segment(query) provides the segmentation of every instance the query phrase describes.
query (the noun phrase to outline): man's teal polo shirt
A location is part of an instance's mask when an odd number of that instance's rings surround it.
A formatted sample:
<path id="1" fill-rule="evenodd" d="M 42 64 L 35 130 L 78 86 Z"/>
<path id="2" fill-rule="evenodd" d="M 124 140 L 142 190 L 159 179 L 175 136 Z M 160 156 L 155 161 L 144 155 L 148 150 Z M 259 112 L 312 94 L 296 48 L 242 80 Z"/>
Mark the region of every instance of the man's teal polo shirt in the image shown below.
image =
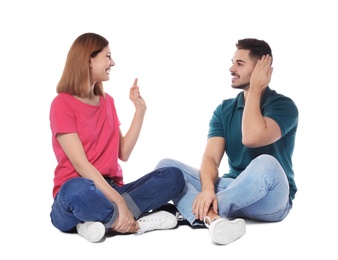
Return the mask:
<path id="1" fill-rule="evenodd" d="M 248 165 L 253 159 L 262 154 L 268 154 L 273 156 L 279 161 L 287 176 L 290 187 L 290 197 L 291 201 L 294 199 L 297 189 L 294 179 L 294 173 L 292 163 L 292 156 L 294 148 L 296 132 L 298 124 L 298 110 L 294 102 L 289 98 L 276 92 L 267 87 L 261 99 L 261 111 L 263 116 L 273 119 L 280 127 L 283 137 L 273 144 L 257 148 L 251 148 L 245 147 L 242 143 L 242 134 L 241 130 L 243 109 L 244 109 L 244 92 L 239 93 L 237 97 L 225 100 L 218 106 L 214 112 L 210 121 L 209 128 L 208 138 L 213 137 L 223 137 L 225 140 L 225 151 L 228 157 L 229 173 L 224 174 L 222 177 L 229 177 L 236 178 Z"/>

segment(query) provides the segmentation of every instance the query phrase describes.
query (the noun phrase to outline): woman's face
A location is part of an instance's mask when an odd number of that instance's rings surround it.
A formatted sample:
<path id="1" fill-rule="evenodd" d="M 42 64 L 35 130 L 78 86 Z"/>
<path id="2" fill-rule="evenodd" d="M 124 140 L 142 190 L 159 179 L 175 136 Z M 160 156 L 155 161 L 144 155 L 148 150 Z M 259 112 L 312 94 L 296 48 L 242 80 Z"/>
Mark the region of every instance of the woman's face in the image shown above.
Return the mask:
<path id="1" fill-rule="evenodd" d="M 115 65 L 115 64 L 112 58 L 111 59 L 111 54 L 109 45 L 103 49 L 100 53 L 98 53 L 96 57 L 92 58 L 90 58 L 90 63 L 91 81 L 92 83 L 100 81 L 105 81 L 109 80 L 109 76 L 111 67 Z"/>

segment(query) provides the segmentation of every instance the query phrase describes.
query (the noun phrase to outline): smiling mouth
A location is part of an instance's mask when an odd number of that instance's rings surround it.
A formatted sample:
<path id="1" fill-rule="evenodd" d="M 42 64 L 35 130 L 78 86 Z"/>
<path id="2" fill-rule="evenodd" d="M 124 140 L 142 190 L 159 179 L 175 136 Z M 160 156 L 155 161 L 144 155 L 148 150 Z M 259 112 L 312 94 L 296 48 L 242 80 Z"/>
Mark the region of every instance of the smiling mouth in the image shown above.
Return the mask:
<path id="1" fill-rule="evenodd" d="M 231 79 L 232 82 L 234 82 L 238 79 L 240 78 L 237 76 L 233 76 Z"/>
<path id="2" fill-rule="evenodd" d="M 233 73 L 231 75 L 233 80 L 234 79 L 238 79 L 239 77 L 240 76 Z"/>

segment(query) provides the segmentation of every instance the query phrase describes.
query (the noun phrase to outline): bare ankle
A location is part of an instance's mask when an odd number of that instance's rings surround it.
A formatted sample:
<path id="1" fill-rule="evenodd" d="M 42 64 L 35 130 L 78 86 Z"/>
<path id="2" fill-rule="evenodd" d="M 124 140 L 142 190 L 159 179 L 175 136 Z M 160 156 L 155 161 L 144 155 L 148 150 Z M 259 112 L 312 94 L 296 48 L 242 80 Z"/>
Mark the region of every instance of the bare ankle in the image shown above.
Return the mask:
<path id="1" fill-rule="evenodd" d="M 213 211 L 213 209 L 210 209 L 207 214 L 207 216 L 210 220 L 210 222 L 214 221 L 216 219 L 221 218 L 220 216 Z"/>

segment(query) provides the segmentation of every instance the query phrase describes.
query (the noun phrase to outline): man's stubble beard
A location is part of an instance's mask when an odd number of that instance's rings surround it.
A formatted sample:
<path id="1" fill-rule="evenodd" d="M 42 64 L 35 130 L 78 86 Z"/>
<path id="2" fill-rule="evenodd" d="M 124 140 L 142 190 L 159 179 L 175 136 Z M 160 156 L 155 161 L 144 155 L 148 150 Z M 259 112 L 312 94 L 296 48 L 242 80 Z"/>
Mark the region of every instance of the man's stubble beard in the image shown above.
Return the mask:
<path id="1" fill-rule="evenodd" d="M 249 89 L 250 83 L 244 83 L 246 84 L 236 85 L 232 85 L 230 86 L 234 89 L 246 90 Z"/>

